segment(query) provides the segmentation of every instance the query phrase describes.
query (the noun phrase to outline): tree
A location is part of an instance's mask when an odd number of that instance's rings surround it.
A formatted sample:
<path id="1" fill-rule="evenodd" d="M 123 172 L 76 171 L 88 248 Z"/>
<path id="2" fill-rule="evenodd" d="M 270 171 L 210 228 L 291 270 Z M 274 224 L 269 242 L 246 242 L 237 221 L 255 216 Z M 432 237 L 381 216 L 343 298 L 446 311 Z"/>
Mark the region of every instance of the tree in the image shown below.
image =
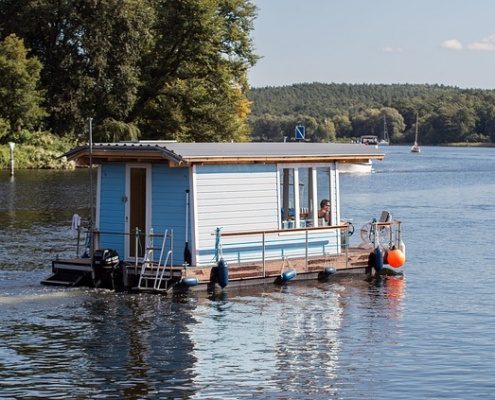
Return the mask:
<path id="1" fill-rule="evenodd" d="M 253 118 L 251 116 L 250 125 L 252 129 L 251 133 L 251 137 L 252 141 L 259 142 L 268 142 L 283 141 L 284 137 L 280 122 L 280 118 L 269 114 L 262 115 L 264 116 Z"/>
<path id="2" fill-rule="evenodd" d="M 138 127 L 144 138 L 176 138 L 182 140 L 244 140 L 247 136 L 246 119 L 250 104 L 247 99 L 247 69 L 256 62 L 249 35 L 253 27 L 255 8 L 249 0 L 50 0 L 2 0 L 0 4 L 0 37 L 9 32 L 16 32 L 26 40 L 33 52 L 43 63 L 42 82 L 45 87 L 49 114 L 48 125 L 59 134 L 81 131 L 87 117 L 93 117 L 96 126 L 105 120 L 112 121 Z"/>
<path id="3" fill-rule="evenodd" d="M 351 117 L 352 126 L 353 130 L 353 134 L 356 138 L 364 135 L 374 135 L 378 136 L 383 129 L 383 124 L 380 124 L 380 110 L 374 108 L 362 110 L 357 113 Z"/>
<path id="4" fill-rule="evenodd" d="M 336 137 L 342 138 L 351 136 L 352 132 L 352 125 L 348 114 L 337 114 L 332 118 L 335 128 L 336 133 Z"/>
<path id="5" fill-rule="evenodd" d="M 139 139 L 140 133 L 139 129 L 135 125 L 131 124 L 127 124 L 121 121 L 118 121 L 112 118 L 105 118 L 99 125 L 95 127 L 94 135 L 96 139 L 105 142 L 116 142 L 125 140 L 128 141 L 134 141 Z"/>
<path id="6" fill-rule="evenodd" d="M 480 116 L 479 118 L 481 126 L 481 130 L 486 136 L 490 137 L 491 141 L 495 143 L 495 107 L 492 103 L 481 108 L 480 112 Z"/>
<path id="7" fill-rule="evenodd" d="M 18 131 L 23 128 L 34 128 L 40 121 L 45 116 L 45 112 L 40 105 L 43 98 L 42 92 L 38 89 L 39 78 L 42 65 L 36 58 L 28 58 L 26 49 L 22 40 L 13 34 L 6 37 L 0 44 L 0 118 L 9 123 L 11 129 Z"/>
<path id="8" fill-rule="evenodd" d="M 455 142 L 463 142 L 469 134 L 474 133 L 476 122 L 476 116 L 472 110 L 456 104 L 441 104 L 434 114 L 432 114 L 426 123 L 426 132 L 425 136 L 426 142 L 434 144 L 450 143 Z"/>
<path id="9" fill-rule="evenodd" d="M 87 117 L 94 117 L 95 125 L 107 118 L 125 121 L 134 105 L 140 82 L 140 69 L 142 57 L 149 47 L 150 39 L 149 31 L 154 21 L 154 13 L 147 0 L 106 0 L 96 1 L 76 0 L 72 1 L 32 0 L 5 0 L 0 3 L 0 32 L 16 32 L 25 39 L 32 51 L 42 62 L 44 66 L 41 77 L 43 86 L 46 90 L 46 106 L 49 116 L 47 123 L 52 130 L 61 134 L 82 131 Z"/>
<path id="10" fill-rule="evenodd" d="M 143 84 L 133 114 L 139 122 L 141 129 L 150 136 L 167 135 L 184 141 L 241 140 L 247 140 L 246 109 L 248 102 L 246 94 L 248 88 L 246 75 L 248 67 L 254 64 L 256 59 L 252 51 L 252 43 L 249 37 L 255 12 L 254 6 L 248 0 L 179 0 L 172 2 L 162 0 L 157 8 L 157 22 L 153 29 L 154 47 L 147 58 Z"/>
<path id="11" fill-rule="evenodd" d="M 313 141 L 326 143 L 335 141 L 336 137 L 335 132 L 335 125 L 331 119 L 326 119 L 321 123 L 319 123 L 315 130 L 313 134 Z"/>

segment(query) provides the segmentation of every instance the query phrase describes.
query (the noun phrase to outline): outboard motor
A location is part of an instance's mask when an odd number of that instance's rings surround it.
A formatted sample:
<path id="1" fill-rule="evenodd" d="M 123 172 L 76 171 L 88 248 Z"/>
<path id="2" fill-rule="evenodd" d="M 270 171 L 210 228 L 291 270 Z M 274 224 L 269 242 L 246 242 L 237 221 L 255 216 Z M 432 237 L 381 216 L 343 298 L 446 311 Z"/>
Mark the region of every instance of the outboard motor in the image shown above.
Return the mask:
<path id="1" fill-rule="evenodd" d="M 119 258 L 118 254 L 115 250 L 111 249 L 100 249 L 95 251 L 93 257 L 93 279 L 95 287 L 99 287 L 112 289 L 114 288 L 113 273 L 119 269 Z"/>

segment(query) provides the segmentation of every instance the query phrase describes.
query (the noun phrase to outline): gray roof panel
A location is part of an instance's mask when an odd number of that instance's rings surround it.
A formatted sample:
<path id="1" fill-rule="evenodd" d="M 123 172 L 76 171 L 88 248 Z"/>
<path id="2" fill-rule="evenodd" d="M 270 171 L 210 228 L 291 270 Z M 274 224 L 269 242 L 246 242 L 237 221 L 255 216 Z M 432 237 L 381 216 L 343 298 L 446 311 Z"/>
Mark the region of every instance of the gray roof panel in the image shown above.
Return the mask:
<path id="1" fill-rule="evenodd" d="M 106 154 L 117 153 L 127 155 L 131 157 L 142 152 L 156 152 L 158 157 L 165 158 L 178 163 L 220 159 L 227 161 L 229 159 L 240 159 L 248 161 L 252 159 L 287 159 L 288 163 L 292 159 L 329 159 L 341 157 L 346 158 L 383 158 L 383 153 L 374 147 L 360 144 L 321 143 L 291 142 L 256 142 L 234 143 L 183 143 L 163 141 L 144 141 L 140 142 L 98 143 L 92 145 L 94 154 L 102 151 Z M 88 156 L 89 146 L 85 145 L 74 149 L 65 154 L 70 158 L 75 159 Z"/>

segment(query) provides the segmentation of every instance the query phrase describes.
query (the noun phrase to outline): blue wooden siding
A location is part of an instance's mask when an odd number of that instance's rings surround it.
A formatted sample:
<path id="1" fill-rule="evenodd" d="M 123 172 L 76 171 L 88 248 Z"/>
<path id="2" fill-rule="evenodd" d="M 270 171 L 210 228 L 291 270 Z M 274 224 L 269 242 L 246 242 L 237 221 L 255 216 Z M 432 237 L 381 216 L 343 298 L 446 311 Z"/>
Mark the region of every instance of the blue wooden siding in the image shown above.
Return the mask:
<path id="1" fill-rule="evenodd" d="M 156 235 L 164 233 L 165 229 L 173 229 L 174 239 L 174 255 L 173 264 L 180 265 L 184 262 L 183 255 L 185 240 L 185 222 L 186 200 L 186 190 L 189 189 L 189 172 L 188 168 L 169 168 L 167 165 L 157 164 L 152 165 L 152 218 L 151 225 Z M 161 238 L 155 240 L 155 247 L 161 247 Z M 156 261 L 159 256 L 159 250 L 154 254 Z M 192 244 L 190 239 L 189 241 L 190 249 Z M 191 225 L 189 231 L 189 236 L 191 232 Z"/>
<path id="2" fill-rule="evenodd" d="M 101 165 L 100 199 L 99 210 L 99 229 L 102 233 L 100 237 L 100 248 L 108 248 L 115 249 L 118 253 L 121 259 L 125 258 L 124 247 L 124 243 L 125 237 L 121 234 L 110 234 L 105 232 L 125 233 L 125 164 L 120 163 L 118 164 L 105 164 Z"/>

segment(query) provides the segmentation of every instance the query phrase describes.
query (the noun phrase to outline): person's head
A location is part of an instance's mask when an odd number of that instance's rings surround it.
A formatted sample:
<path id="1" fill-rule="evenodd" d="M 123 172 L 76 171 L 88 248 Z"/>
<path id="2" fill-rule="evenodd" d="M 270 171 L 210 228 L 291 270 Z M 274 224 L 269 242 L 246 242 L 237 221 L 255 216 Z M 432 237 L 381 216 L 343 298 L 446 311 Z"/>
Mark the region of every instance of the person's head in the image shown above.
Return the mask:
<path id="1" fill-rule="evenodd" d="M 323 199 L 320 203 L 320 208 L 323 209 L 329 209 L 330 207 L 330 201 L 327 199 Z"/>

